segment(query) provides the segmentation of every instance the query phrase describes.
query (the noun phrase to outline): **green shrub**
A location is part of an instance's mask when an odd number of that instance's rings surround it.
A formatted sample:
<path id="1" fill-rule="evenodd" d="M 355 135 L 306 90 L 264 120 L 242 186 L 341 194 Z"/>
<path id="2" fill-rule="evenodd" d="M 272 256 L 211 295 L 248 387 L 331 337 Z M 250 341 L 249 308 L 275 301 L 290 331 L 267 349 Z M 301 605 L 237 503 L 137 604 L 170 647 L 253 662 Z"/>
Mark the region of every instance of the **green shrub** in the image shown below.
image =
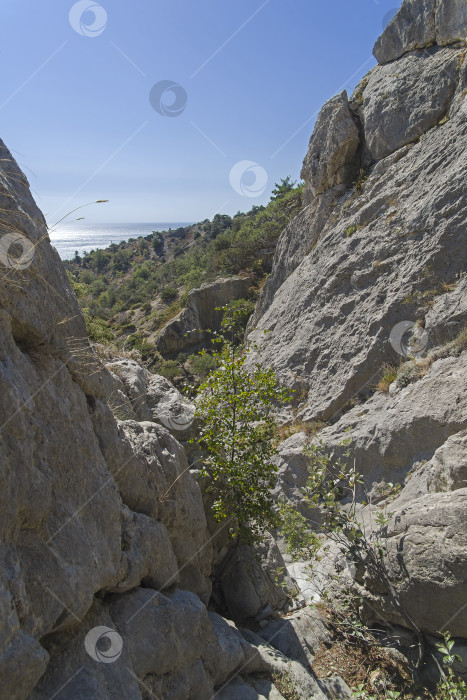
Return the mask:
<path id="1" fill-rule="evenodd" d="M 197 402 L 196 411 L 202 422 L 198 441 L 207 453 L 201 464 L 201 472 L 216 495 L 212 508 L 217 521 L 226 521 L 231 535 L 247 543 L 253 543 L 261 539 L 268 528 L 277 526 L 278 519 L 272 494 L 278 468 L 273 459 L 277 452 L 275 444 L 275 426 L 272 414 L 273 406 L 290 400 L 289 392 L 278 387 L 273 370 L 257 366 L 250 370 L 245 367 L 248 351 L 239 355 L 235 353 L 234 345 L 224 339 L 222 350 L 213 354 L 216 368 L 201 387 Z M 227 336 L 232 336 L 232 330 L 226 321 L 223 328 Z"/>
<path id="2" fill-rule="evenodd" d="M 414 361 L 405 363 L 401 366 L 397 372 L 397 384 L 400 388 L 404 388 L 414 381 L 419 378 L 419 374 L 418 369 L 416 364 Z"/>
<path id="3" fill-rule="evenodd" d="M 208 376 L 210 372 L 214 370 L 216 366 L 216 361 L 211 355 L 206 352 L 195 355 L 190 356 L 190 364 L 192 372 L 196 375 L 204 379 Z"/>
<path id="4" fill-rule="evenodd" d="M 177 298 L 178 294 L 178 290 L 176 288 L 167 286 L 162 289 L 160 295 L 162 299 L 165 303 L 168 303 L 172 301 Z"/>
<path id="5" fill-rule="evenodd" d="M 88 338 L 96 343 L 107 344 L 113 341 L 115 337 L 111 330 L 109 329 L 105 320 L 93 317 L 89 314 L 88 310 L 84 309 L 83 314 L 85 319 Z"/>
<path id="6" fill-rule="evenodd" d="M 157 373 L 169 380 L 172 381 L 178 376 L 182 375 L 183 371 L 179 364 L 174 360 L 165 360 L 162 364 L 157 367 Z"/>

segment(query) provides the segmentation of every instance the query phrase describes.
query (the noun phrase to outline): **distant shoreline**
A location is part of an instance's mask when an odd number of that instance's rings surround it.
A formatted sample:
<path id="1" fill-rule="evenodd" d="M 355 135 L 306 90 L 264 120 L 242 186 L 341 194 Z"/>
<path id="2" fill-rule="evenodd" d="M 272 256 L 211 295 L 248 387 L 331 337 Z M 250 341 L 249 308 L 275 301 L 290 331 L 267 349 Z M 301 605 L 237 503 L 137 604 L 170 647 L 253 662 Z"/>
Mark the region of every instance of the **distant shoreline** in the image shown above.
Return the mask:
<path id="1" fill-rule="evenodd" d="M 72 259 L 77 251 L 80 256 L 85 252 L 98 249 L 105 249 L 113 243 L 118 244 L 122 242 L 126 242 L 130 239 L 149 235 L 154 231 L 163 231 L 189 225 L 194 222 L 119 223 L 94 223 L 76 222 L 76 224 L 65 224 L 50 234 L 51 243 L 57 250 L 62 260 Z"/>

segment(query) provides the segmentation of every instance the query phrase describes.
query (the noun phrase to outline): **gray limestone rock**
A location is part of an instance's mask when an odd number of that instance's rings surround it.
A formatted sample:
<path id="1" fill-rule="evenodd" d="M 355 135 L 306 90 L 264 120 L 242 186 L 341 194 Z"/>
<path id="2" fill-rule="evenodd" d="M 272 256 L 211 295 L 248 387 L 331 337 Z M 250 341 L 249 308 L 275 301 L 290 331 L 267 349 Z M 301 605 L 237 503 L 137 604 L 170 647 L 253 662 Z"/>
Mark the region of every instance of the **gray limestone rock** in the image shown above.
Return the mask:
<path id="1" fill-rule="evenodd" d="M 404 0 L 401 7 L 376 42 L 373 51 L 374 56 L 381 65 L 399 58 L 406 52 L 430 46 L 436 42 L 436 8 L 437 0 Z"/>
<path id="2" fill-rule="evenodd" d="M 435 634 L 447 628 L 454 637 L 467 637 L 467 610 L 465 604 L 467 593 L 464 559 L 467 542 L 467 522 L 465 516 L 467 505 L 467 488 L 447 493 L 431 493 L 409 502 L 394 501 L 389 510 L 393 518 L 388 526 L 386 564 L 393 584 L 397 590 L 400 602 L 416 625 L 425 632 Z M 407 626 L 407 621 L 397 612 L 381 589 L 380 584 L 366 575 L 363 579 L 364 588 L 360 588 L 366 604 L 367 618 L 384 622 L 391 622 Z"/>
<path id="3" fill-rule="evenodd" d="M 279 288 L 248 338 L 258 346 L 247 362 L 258 362 L 274 368 L 280 380 L 297 391 L 298 418 L 307 421 L 319 419 L 333 420 L 350 400 L 371 394 L 381 375 L 381 366 L 386 362 L 397 364 L 402 358 L 390 343 L 391 332 L 400 321 L 423 319 L 428 313 L 431 301 L 446 293 L 443 283 L 455 284 L 467 265 L 465 218 L 467 214 L 467 192 L 465 176 L 465 148 L 467 141 L 467 121 L 458 114 L 442 126 L 429 130 L 421 141 L 412 147 L 408 146 L 382 160 L 373 168 L 361 195 L 350 194 L 342 206 L 340 217 L 332 216 L 322 231 L 317 244 Z"/>
<path id="4" fill-rule="evenodd" d="M 159 332 L 156 343 L 158 350 L 164 355 L 172 355 L 185 351 L 189 348 L 194 349 L 212 338 L 212 332 L 220 330 L 222 315 L 221 311 L 217 311 L 230 301 L 248 297 L 248 293 L 252 283 L 251 277 L 232 277 L 219 279 L 212 283 L 204 285 L 200 288 L 191 290 L 188 295 L 186 308 L 173 319 Z"/>
<path id="5" fill-rule="evenodd" d="M 305 204 L 309 203 L 312 198 L 348 180 L 348 173 L 346 168 L 351 162 L 357 151 L 359 143 L 359 132 L 349 107 L 346 90 L 339 95 L 328 101 L 323 107 L 318 117 L 304 161 L 301 176 L 306 184 Z"/>
<path id="6" fill-rule="evenodd" d="M 412 52 L 397 61 L 397 65 L 391 64 L 376 67 L 370 74 L 368 83 L 363 94 L 363 119 L 366 145 L 374 161 L 379 161 L 405 145 L 414 141 L 437 124 L 447 113 L 459 79 L 457 68 L 461 55 L 459 50 L 447 48 L 443 49 L 434 48 L 420 52 Z"/>
<path id="7" fill-rule="evenodd" d="M 328 190 L 312 199 L 311 203 L 304 208 L 283 231 L 279 239 L 274 256 L 272 272 L 268 277 L 262 290 L 254 312 L 248 323 L 249 330 L 254 328 L 261 317 L 271 304 L 275 294 L 285 280 L 298 266 L 304 257 L 309 254 L 317 243 L 319 236 L 336 204 L 346 191 L 345 186 L 339 185 Z"/>
<path id="8" fill-rule="evenodd" d="M 332 639 L 330 633 L 316 609 L 307 607 L 286 617 L 271 621 L 259 632 L 260 636 L 285 655 L 298 661 L 306 668 L 310 667 L 321 645 L 324 641 L 328 642 Z"/>
<path id="9" fill-rule="evenodd" d="M 380 64 L 391 62 L 399 58 L 404 54 L 415 49 L 422 49 L 436 44 L 443 46 L 465 40 L 467 33 L 467 8 L 464 0 L 404 0 L 401 7 L 377 41 L 373 50 L 374 55 Z"/>
<path id="10" fill-rule="evenodd" d="M 322 430 L 319 435 L 327 447 L 337 456 L 343 456 L 347 448 L 338 446 L 346 436 L 351 438 L 351 460 L 355 460 L 357 471 L 363 475 L 368 489 L 383 482 L 402 483 L 412 468 L 424 460 L 428 462 L 449 437 L 467 427 L 467 351 L 460 356 L 437 360 L 424 377 L 391 395 L 378 393 L 362 405 L 357 406 L 347 413 L 335 424 Z"/>
<path id="11" fill-rule="evenodd" d="M 298 592 L 295 584 L 288 576 L 280 575 L 279 571 L 285 572 L 285 564 L 278 547 L 272 536 L 267 535 L 265 541 L 253 547 L 246 545 L 235 546 L 228 552 L 217 573 L 218 584 L 229 613 L 236 620 L 243 620 L 258 616 L 267 605 L 274 611 L 283 609 L 292 594 Z M 283 587 L 278 581 L 283 581 Z"/>

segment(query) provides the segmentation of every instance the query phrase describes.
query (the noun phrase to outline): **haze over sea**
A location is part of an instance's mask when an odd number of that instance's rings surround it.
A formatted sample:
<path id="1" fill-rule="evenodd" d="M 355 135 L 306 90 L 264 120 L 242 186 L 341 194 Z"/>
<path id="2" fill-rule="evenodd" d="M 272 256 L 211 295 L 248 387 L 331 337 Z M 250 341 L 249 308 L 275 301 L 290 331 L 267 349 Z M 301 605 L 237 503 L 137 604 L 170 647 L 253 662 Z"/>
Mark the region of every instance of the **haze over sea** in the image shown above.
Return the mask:
<path id="1" fill-rule="evenodd" d="M 144 223 L 126 223 L 122 224 L 108 223 L 100 223 L 96 224 L 81 222 L 74 224 L 65 224 L 49 234 L 52 244 L 57 250 L 62 260 L 70 259 L 74 257 L 76 251 L 81 255 L 94 249 L 103 249 L 114 243 L 118 244 L 122 241 L 127 241 L 131 238 L 150 235 L 154 231 L 162 231 L 188 225 L 193 222 Z"/>

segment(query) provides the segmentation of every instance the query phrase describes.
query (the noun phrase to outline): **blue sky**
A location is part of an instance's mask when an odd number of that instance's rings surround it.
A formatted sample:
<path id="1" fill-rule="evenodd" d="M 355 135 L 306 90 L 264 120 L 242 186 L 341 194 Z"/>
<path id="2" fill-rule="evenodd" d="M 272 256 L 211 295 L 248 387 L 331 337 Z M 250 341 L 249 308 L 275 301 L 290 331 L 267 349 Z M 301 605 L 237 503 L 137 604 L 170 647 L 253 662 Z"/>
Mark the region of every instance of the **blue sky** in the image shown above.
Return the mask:
<path id="1" fill-rule="evenodd" d="M 297 179 L 316 116 L 323 103 L 341 89 L 350 90 L 375 63 L 370 52 L 390 12 L 401 3 L 397 0 L 337 0 L 328 3 L 311 0 L 128 0 L 81 0 L 80 5 L 70 0 L 10 0 L 2 4 L 1 40 L 2 80 L 0 87 L 0 135 L 27 175 L 36 200 L 51 225 L 72 208 L 99 199 L 110 199 L 108 204 L 92 206 L 82 212 L 88 222 L 151 222 L 200 220 L 219 212 L 231 214 L 266 202 L 275 181 L 289 174 Z M 176 93 L 166 86 L 175 84 Z"/>

